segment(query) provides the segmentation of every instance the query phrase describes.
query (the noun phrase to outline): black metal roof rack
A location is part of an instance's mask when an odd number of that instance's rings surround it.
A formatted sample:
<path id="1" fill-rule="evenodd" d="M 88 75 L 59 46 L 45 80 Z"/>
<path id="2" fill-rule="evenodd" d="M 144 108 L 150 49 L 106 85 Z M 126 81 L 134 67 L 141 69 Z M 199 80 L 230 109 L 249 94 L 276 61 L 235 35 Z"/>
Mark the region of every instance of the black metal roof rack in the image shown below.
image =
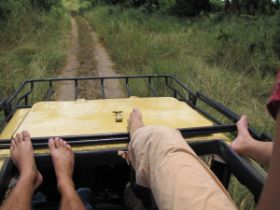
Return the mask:
<path id="1" fill-rule="evenodd" d="M 31 96 L 36 90 L 36 85 L 41 84 L 45 85 L 45 93 L 40 100 L 43 101 L 50 101 L 55 91 L 56 85 L 62 82 L 67 81 L 73 82 L 75 93 L 75 99 L 79 99 L 79 87 L 81 82 L 90 80 L 95 81 L 99 84 L 99 98 L 106 98 L 106 93 L 104 83 L 113 80 L 117 80 L 123 83 L 127 96 L 138 95 L 134 92 L 133 85 L 138 80 L 145 81 L 147 89 L 147 96 L 155 97 L 166 96 L 171 96 L 186 103 L 209 119 L 216 123 L 212 126 L 189 128 L 185 128 L 179 129 L 184 137 L 190 137 L 213 134 L 214 133 L 229 132 L 231 133 L 236 131 L 236 123 L 240 117 L 235 113 L 223 105 L 199 92 L 195 92 L 174 77 L 169 75 L 145 75 L 141 76 L 127 76 L 105 77 L 86 77 L 64 78 L 37 79 L 25 81 L 16 91 L 11 97 L 5 99 L 0 102 L 0 126 L 3 128 L 13 115 L 18 108 L 29 108 L 37 101 L 33 101 Z M 221 140 L 213 140 L 211 141 L 202 141 L 190 142 L 191 146 L 198 155 L 213 154 L 217 155 L 225 162 L 221 164 L 216 161 L 212 161 L 211 168 L 224 185 L 227 188 L 231 174 L 235 175 L 241 183 L 245 185 L 253 194 L 256 202 L 259 198 L 265 178 L 261 175 L 251 166 L 233 151 Z M 110 134 L 67 136 L 62 136 L 69 144 L 81 146 L 84 145 L 91 145 L 111 143 L 129 143 L 129 133 L 108 133 Z M 251 127 L 250 131 L 254 138 L 263 141 L 272 141 L 271 137 L 263 133 L 259 133 Z M 42 138 L 32 138 L 34 148 L 46 147 L 49 136 Z M 10 144 L 10 139 L 2 139 L 0 142 L 0 149 L 9 148 Z M 230 123 L 225 123 L 212 113 L 213 110 L 224 118 Z M 198 105 L 203 103 L 203 106 Z"/>
<path id="2" fill-rule="evenodd" d="M 227 119 L 232 123 L 234 123 L 238 121 L 240 117 L 235 113 L 220 103 L 206 96 L 200 92 L 196 92 L 192 90 L 186 85 L 179 81 L 175 77 L 168 75 L 140 75 L 135 76 L 125 76 L 103 77 L 85 77 L 63 78 L 35 79 L 24 81 L 11 97 L 5 99 L 0 102 L 0 130 L 6 124 L 18 108 L 30 108 L 35 101 L 30 100 L 32 93 L 36 92 L 35 86 L 39 84 L 45 85 L 45 93 L 41 100 L 44 101 L 48 101 L 52 100 L 52 95 L 55 93 L 54 86 L 62 82 L 67 81 L 73 82 L 75 89 L 75 99 L 79 98 L 78 88 L 80 83 L 83 81 L 93 80 L 100 84 L 100 96 L 98 97 L 105 99 L 106 97 L 104 81 L 117 80 L 124 83 L 127 96 L 129 97 L 133 95 L 138 96 L 133 91 L 131 86 L 139 79 L 146 82 L 147 91 L 147 96 L 157 97 L 162 96 L 171 96 L 183 101 L 215 123 L 217 125 L 227 125 L 209 111 L 211 109 L 222 116 Z M 253 136 L 255 138 L 262 141 L 272 141 L 271 137 L 267 134 L 259 133 L 253 128 L 249 128 L 249 130 Z M 200 103 L 204 104 L 203 108 L 198 105 Z M 156 86 L 155 82 L 160 84 Z M 234 129 L 230 132 L 236 131 Z"/>

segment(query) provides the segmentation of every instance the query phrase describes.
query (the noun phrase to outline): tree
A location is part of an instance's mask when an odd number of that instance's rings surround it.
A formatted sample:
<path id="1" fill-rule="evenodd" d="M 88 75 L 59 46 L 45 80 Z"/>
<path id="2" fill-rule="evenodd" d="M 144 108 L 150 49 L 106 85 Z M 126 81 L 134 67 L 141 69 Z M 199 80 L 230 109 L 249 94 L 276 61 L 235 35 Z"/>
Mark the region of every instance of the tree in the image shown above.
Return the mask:
<path id="1" fill-rule="evenodd" d="M 229 0 L 225 0 L 225 4 L 224 9 L 227 13 L 230 9 L 230 1 Z"/>
<path id="2" fill-rule="evenodd" d="M 279 0 L 275 1 L 275 2 L 271 0 L 225 0 L 225 6 L 224 8 L 226 12 L 241 13 L 245 13 L 251 15 L 255 15 L 258 13 L 267 14 L 271 14 L 274 8 L 279 4 Z"/>
<path id="3" fill-rule="evenodd" d="M 210 1 L 208 0 L 176 0 L 176 4 L 175 4 L 173 9 L 174 13 L 180 16 L 191 16 L 189 17 L 195 16 L 202 12 L 206 12 L 210 11 Z"/>
<path id="4" fill-rule="evenodd" d="M 59 0 L 30 0 L 33 7 L 33 8 L 38 9 L 50 11 L 53 6 L 57 6 L 61 4 L 61 1 Z"/>

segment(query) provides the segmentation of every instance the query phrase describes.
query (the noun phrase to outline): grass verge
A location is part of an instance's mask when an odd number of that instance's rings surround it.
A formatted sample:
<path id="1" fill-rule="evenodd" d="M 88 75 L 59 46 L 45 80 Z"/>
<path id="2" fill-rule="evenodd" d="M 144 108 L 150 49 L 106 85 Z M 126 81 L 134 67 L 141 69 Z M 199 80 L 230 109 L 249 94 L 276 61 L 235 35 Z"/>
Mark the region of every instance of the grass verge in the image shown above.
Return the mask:
<path id="1" fill-rule="evenodd" d="M 70 28 L 69 14 L 61 8 L 54 7 L 50 12 L 32 10 L 27 5 L 26 8 L 20 13 L 14 17 L 10 17 L 5 30 L 1 30 L 0 41 L 1 39 L 0 52 L 0 81 L 1 85 L 0 92 L 0 98 L 4 98 L 10 95 L 24 80 L 36 78 L 42 78 L 54 76 L 56 75 L 56 69 L 60 68 L 64 64 L 64 60 L 67 48 L 66 46 L 67 34 Z M 41 91 L 36 91 L 39 97 Z"/>
<path id="2" fill-rule="evenodd" d="M 138 10 L 130 9 L 124 10 L 119 7 L 96 7 L 91 11 L 84 14 L 85 18 L 90 22 L 106 45 L 119 73 L 127 75 L 138 74 L 171 74 L 178 78 L 194 90 L 198 90 L 215 99 L 239 114 L 246 114 L 251 124 L 259 130 L 271 133 L 274 129 L 274 123 L 264 107 L 269 95 L 280 61 L 273 49 L 273 41 L 279 29 L 277 21 L 279 15 L 268 17 L 240 17 L 230 16 L 224 17 L 218 14 L 192 19 L 180 19 L 160 14 L 147 15 Z M 237 180 L 232 178 L 230 188 L 230 192 L 239 209 L 256 209 L 252 196 Z M 140 92 L 146 89 L 137 87 Z"/>
<path id="3" fill-rule="evenodd" d="M 230 17 L 219 20 L 219 16 L 188 20 L 156 14 L 152 15 L 146 15 L 134 9 L 123 10 L 115 7 L 98 7 L 84 15 L 107 45 L 113 60 L 117 65 L 118 71 L 122 74 L 172 74 L 194 89 L 199 90 L 222 103 L 239 114 L 246 114 L 257 129 L 273 133 L 273 122 L 265 109 L 265 104 L 274 81 L 274 75 L 280 62 L 272 49 L 272 41 L 278 27 L 276 17 L 264 17 L 257 19 L 241 20 L 241 17 Z M 259 28 L 263 28 L 258 35 L 256 32 Z M 261 51 L 264 46 L 265 51 Z M 267 70 L 263 70 L 265 65 Z"/>

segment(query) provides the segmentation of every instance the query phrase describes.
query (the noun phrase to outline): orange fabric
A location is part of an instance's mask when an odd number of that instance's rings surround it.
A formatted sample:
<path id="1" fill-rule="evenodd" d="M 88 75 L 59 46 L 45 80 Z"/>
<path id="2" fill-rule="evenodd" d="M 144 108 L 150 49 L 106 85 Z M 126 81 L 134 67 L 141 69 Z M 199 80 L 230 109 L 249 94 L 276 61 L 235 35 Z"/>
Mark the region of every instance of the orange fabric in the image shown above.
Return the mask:
<path id="1" fill-rule="evenodd" d="M 171 128 L 163 126 L 146 126 L 137 130 L 132 137 L 129 146 L 129 159 L 136 172 L 136 182 L 140 185 L 151 188 L 156 202 L 160 210 L 189 210 L 231 210 L 236 208 L 227 192 L 215 176 L 187 144 L 179 132 Z"/>

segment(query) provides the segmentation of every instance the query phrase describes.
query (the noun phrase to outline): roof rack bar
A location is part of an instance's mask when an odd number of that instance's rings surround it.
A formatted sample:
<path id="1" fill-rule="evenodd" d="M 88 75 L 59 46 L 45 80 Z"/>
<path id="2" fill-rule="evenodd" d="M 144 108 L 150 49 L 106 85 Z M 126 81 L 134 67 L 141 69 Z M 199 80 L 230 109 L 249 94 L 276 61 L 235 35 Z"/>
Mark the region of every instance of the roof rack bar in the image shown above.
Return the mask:
<path id="1" fill-rule="evenodd" d="M 254 196 L 254 199 L 256 203 L 257 203 L 261 195 L 262 189 L 266 179 L 266 177 L 265 177 L 259 173 L 257 173 L 256 169 L 251 166 L 248 162 L 243 160 L 239 155 L 231 149 L 230 149 L 228 145 L 223 142 L 220 141 L 216 143 L 219 145 L 219 154 L 218 154 L 228 165 L 230 170 L 234 175 L 239 180 L 241 184 L 245 185 Z M 250 179 L 247 179 L 249 175 Z"/>
<path id="2" fill-rule="evenodd" d="M 170 76 L 165 76 L 173 80 L 180 86 L 185 90 L 193 95 L 196 95 L 194 91 L 193 91 L 187 86 L 175 78 L 176 77 Z"/>
<path id="3" fill-rule="evenodd" d="M 26 86 L 27 85 L 31 83 L 36 83 L 54 81 L 52 82 L 61 81 L 72 81 L 76 79 L 79 80 L 98 80 L 101 78 L 97 76 L 92 76 L 90 77 L 78 77 L 68 78 L 64 77 L 56 78 L 35 79 L 28 80 L 24 81 L 14 93 L 11 97 L 9 97 L 7 102 L 10 102 L 14 100 L 18 95 Z M 129 79 L 146 78 L 150 77 L 155 78 L 159 78 L 172 77 L 168 75 L 132 75 L 130 76 L 115 76 L 101 77 L 104 79 Z"/>
<path id="4" fill-rule="evenodd" d="M 125 79 L 126 84 L 126 88 L 128 96 L 130 97 L 132 95 L 131 92 L 129 85 L 129 79 L 127 76 Z"/>
<path id="5" fill-rule="evenodd" d="M 272 136 L 268 135 L 270 134 L 265 133 L 261 133 L 261 139 L 263 140 L 272 141 L 273 140 Z"/>
<path id="6" fill-rule="evenodd" d="M 9 119 L 8 116 L 12 114 L 11 106 L 7 103 L 7 99 L 3 99 L 0 103 L 0 111 L 2 114 L 3 118 L 0 122 L 0 128 L 2 131 L 2 129 Z"/>
<path id="7" fill-rule="evenodd" d="M 0 126 L 1 130 L 5 124 L 12 118 L 13 114 L 13 112 L 9 113 L 8 112 L 6 116 L 6 112 L 5 115 L 4 119 L 0 122 L 1 123 Z"/>
<path id="8" fill-rule="evenodd" d="M 60 81 L 69 81 L 90 80 L 99 80 L 103 77 L 103 80 L 108 79 L 124 79 L 126 82 L 126 89 L 129 96 L 132 96 L 131 89 L 129 86 L 129 80 L 132 79 L 146 78 L 151 80 L 150 90 L 156 92 L 153 82 L 153 78 L 160 78 L 165 79 L 166 84 L 167 88 L 171 90 L 175 96 L 177 98 L 187 103 L 195 109 L 199 110 L 196 106 L 196 101 L 199 99 L 207 105 L 211 107 L 218 112 L 229 119 L 235 122 L 239 119 L 239 116 L 219 103 L 215 102 L 214 100 L 210 99 L 201 93 L 194 92 L 185 85 L 172 76 L 168 75 L 137 75 L 135 76 L 123 76 L 101 77 L 86 77 L 64 78 L 36 79 L 23 82 L 13 95 L 7 99 L 7 104 L 10 104 L 11 109 L 10 109 L 12 113 L 9 116 L 10 118 L 17 108 L 25 106 L 26 107 L 30 107 L 33 103 L 29 101 L 29 97 L 34 90 L 33 85 L 37 85 L 34 83 L 48 82 L 50 87 L 51 82 Z M 269 140 L 272 138 L 266 135 L 258 134 L 254 129 L 250 128 L 249 130 L 253 136 L 257 139 L 264 139 Z M 218 121 L 213 117 L 205 111 L 203 113 L 216 122 Z M 49 88 L 47 96 L 50 98 L 53 93 L 51 88 Z M 23 91 L 28 90 L 29 85 L 31 86 L 30 90 L 26 93 Z M 189 95 L 187 96 L 185 91 L 189 92 Z M 23 92 L 24 95 L 20 96 Z M 0 109 L 3 113 L 4 110 Z M 24 103 L 21 101 L 24 100 Z M 105 99 L 105 93 L 104 96 Z"/>
<path id="9" fill-rule="evenodd" d="M 201 127 L 187 128 L 183 128 L 179 129 L 183 137 L 188 138 L 188 137 L 192 137 L 200 135 L 207 135 L 217 133 L 231 132 L 235 132 L 237 129 L 235 124 L 230 124 L 232 125 L 219 125 L 207 126 Z"/>
<path id="10" fill-rule="evenodd" d="M 234 125 L 222 125 L 206 126 L 200 127 L 186 128 L 182 128 L 178 129 L 181 133 L 183 137 L 187 138 L 192 137 L 217 133 L 232 132 L 236 131 L 236 125 L 232 124 Z M 112 139 L 126 138 L 128 142 L 129 140 L 129 134 L 127 133 L 113 133 L 109 134 L 98 134 L 92 135 L 70 136 L 60 136 L 70 144 L 74 141 L 79 141 L 81 146 L 82 144 L 83 146 L 83 142 L 89 142 L 89 140 L 93 140 Z M 47 143 L 49 138 L 53 138 L 50 136 L 48 137 L 38 137 L 32 138 L 32 141 L 35 146 L 35 148 L 37 143 Z M 1 139 L 0 142 L 0 148 L 5 148 L 5 146 L 9 146 L 10 143 L 10 139 Z M 115 142 L 118 143 L 117 139 Z"/>
<path id="11" fill-rule="evenodd" d="M 209 98 L 200 92 L 197 92 L 197 94 L 198 98 L 202 100 L 204 102 L 212 107 L 216 110 L 228 117 L 228 118 L 234 122 L 236 122 L 241 118 L 238 115 L 227 108 L 223 105 L 217 102 L 212 99 Z"/>
<path id="12" fill-rule="evenodd" d="M 208 118 L 213 122 L 218 125 L 219 125 L 223 124 L 218 120 L 212 116 L 207 112 L 203 110 L 199 107 L 196 106 L 195 109 L 199 112 L 201 113 Z"/>
<path id="13" fill-rule="evenodd" d="M 196 106 L 197 101 L 197 97 L 196 92 L 193 91 L 188 87 L 184 84 L 182 83 L 174 77 L 172 76 L 166 76 L 165 79 L 166 79 L 166 83 L 167 87 L 171 88 L 171 85 L 169 85 L 168 80 L 170 79 L 174 81 L 175 81 L 176 84 L 180 86 L 184 90 L 188 92 L 188 97 L 187 99 L 185 95 L 183 98 L 181 93 L 181 97 L 183 101 L 184 100 L 189 105 L 193 108 L 197 107 Z M 176 88 L 172 88 L 175 89 L 176 91 Z M 178 91 L 177 92 L 178 94 Z"/>
<path id="14" fill-rule="evenodd" d="M 101 89 L 100 94 L 102 99 L 103 99 L 107 98 L 105 97 L 104 84 L 104 78 L 102 78 L 104 77 L 100 78 L 101 86 L 100 85 Z"/>
<path id="15" fill-rule="evenodd" d="M 49 100 L 50 100 L 50 99 L 53 94 L 54 93 L 52 83 L 53 85 L 52 81 L 49 81 L 48 86 L 48 88 L 44 97 L 44 100 L 47 100 L 45 101 Z"/>
<path id="16" fill-rule="evenodd" d="M 204 102 L 208 105 L 210 106 L 220 113 L 225 116 L 229 119 L 234 122 L 237 122 L 240 118 L 240 116 L 239 116 L 235 113 L 220 103 L 215 101 L 214 100 L 209 98 L 203 94 L 199 92 L 197 92 L 197 95 L 199 99 Z M 249 131 L 254 138 L 260 140 L 270 141 L 270 140 L 266 138 L 267 139 L 262 139 L 261 135 L 257 133 L 258 132 L 254 129 L 250 127 L 249 126 Z"/>
<path id="17" fill-rule="evenodd" d="M 20 104 L 23 99 L 24 99 L 24 104 L 27 105 L 28 105 L 28 97 L 32 92 L 33 90 L 34 84 L 32 81 L 30 84 L 30 90 L 20 97 L 17 101 L 16 106 L 18 106 Z"/>
<path id="18" fill-rule="evenodd" d="M 21 105 L 17 106 L 17 108 L 31 108 L 33 106 L 31 105 Z"/>
<path id="19" fill-rule="evenodd" d="M 189 143 L 193 150 L 199 155 L 211 154 L 215 154 L 224 160 L 231 173 L 239 180 L 241 184 L 245 185 L 254 196 L 255 202 L 258 201 L 265 181 L 265 177 L 260 174 L 257 170 L 235 152 L 224 142 L 220 140 L 211 140 L 207 142 L 203 141 L 199 142 L 191 142 Z"/>
<path id="20" fill-rule="evenodd" d="M 13 112 L 11 104 L 9 103 L 7 99 L 5 99 L 1 101 L 0 106 L 0 110 L 3 111 L 4 111 L 5 121 L 7 121 L 5 120 L 10 118 L 7 116 L 12 116 Z"/>
<path id="21" fill-rule="evenodd" d="M 22 90 L 27 84 L 32 83 L 29 81 L 25 81 L 25 82 L 20 85 L 20 86 L 13 95 L 9 98 L 7 102 L 10 102 L 15 99 Z"/>
<path id="22" fill-rule="evenodd" d="M 149 86 L 151 90 L 151 94 L 154 96 L 158 95 L 157 94 L 154 88 L 154 85 L 151 77 L 149 77 L 148 80 Z"/>
<path id="23" fill-rule="evenodd" d="M 194 94 L 190 92 L 189 93 L 189 99 L 188 97 L 189 105 L 192 106 L 194 108 L 196 108 L 197 102 L 197 98 L 196 94 Z"/>
<path id="24" fill-rule="evenodd" d="M 170 85 L 169 85 L 168 81 L 168 77 L 165 78 L 165 83 L 168 88 L 173 91 L 173 96 L 176 98 L 178 98 L 177 95 L 183 100 L 185 101 L 185 97 L 180 93 L 173 87 Z"/>
<path id="25" fill-rule="evenodd" d="M 76 101 L 78 98 L 78 80 L 76 79 L 74 80 L 75 84 L 74 87 L 75 85 L 75 91 L 74 96 Z"/>

